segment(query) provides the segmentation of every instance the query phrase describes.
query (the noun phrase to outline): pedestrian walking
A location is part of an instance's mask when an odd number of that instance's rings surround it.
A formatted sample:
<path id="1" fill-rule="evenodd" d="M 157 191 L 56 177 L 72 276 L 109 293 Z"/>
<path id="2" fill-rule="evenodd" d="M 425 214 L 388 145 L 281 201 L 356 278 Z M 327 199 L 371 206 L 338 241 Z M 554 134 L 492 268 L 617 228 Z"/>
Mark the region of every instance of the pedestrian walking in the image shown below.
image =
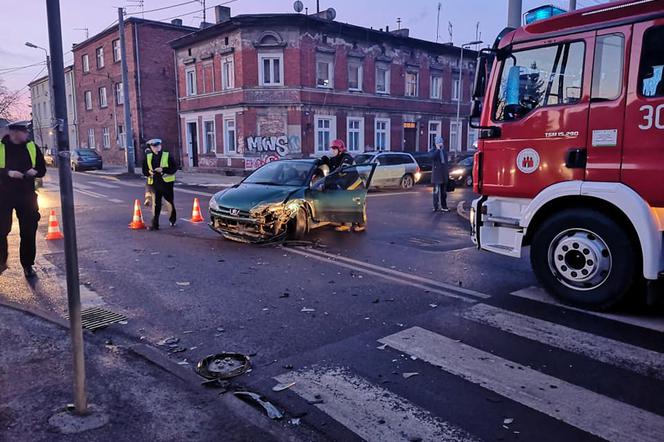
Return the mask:
<path id="1" fill-rule="evenodd" d="M 433 187 L 433 211 L 436 212 L 440 211 L 449 212 L 447 205 L 447 187 L 449 176 L 448 156 L 444 148 L 444 139 L 438 136 L 435 141 L 435 146 L 430 150 L 429 154 L 432 161 L 432 171 L 431 180 Z"/>
<path id="2" fill-rule="evenodd" d="M 149 230 L 159 230 L 159 219 L 162 206 L 162 199 L 167 201 L 169 208 L 169 221 L 171 226 L 175 227 L 177 219 L 176 209 L 174 203 L 174 192 L 175 174 L 177 170 L 177 166 L 175 162 L 168 152 L 162 150 L 162 141 L 159 139 L 151 139 L 147 143 L 151 151 L 147 154 L 142 167 L 144 176 L 147 178 L 147 185 L 153 187 L 152 221 Z"/>
<path id="3" fill-rule="evenodd" d="M 340 172 L 345 167 L 354 165 L 354 160 L 351 154 L 348 154 L 344 141 L 340 139 L 336 139 L 331 142 L 330 149 L 332 155 L 329 162 L 330 173 Z M 355 232 L 362 232 L 366 230 L 366 208 L 365 210 L 363 223 L 356 223 L 351 226 L 345 223 L 341 224 L 334 229 L 341 232 L 346 232 L 352 230 Z M 361 179 L 356 173 L 348 177 L 348 181 L 349 187 L 359 180 Z"/>
<path id="4" fill-rule="evenodd" d="M 8 242 L 7 238 L 12 228 L 13 214 L 15 210 L 19 224 L 20 232 L 20 261 L 26 278 L 32 278 L 36 276 L 34 265 L 36 254 L 36 234 L 40 218 L 37 197 L 35 190 L 35 179 L 44 177 L 46 173 L 46 167 L 43 153 L 29 137 L 27 126 L 20 124 L 9 124 L 9 132 L 0 142 L 0 274 L 7 270 L 8 254 Z"/>

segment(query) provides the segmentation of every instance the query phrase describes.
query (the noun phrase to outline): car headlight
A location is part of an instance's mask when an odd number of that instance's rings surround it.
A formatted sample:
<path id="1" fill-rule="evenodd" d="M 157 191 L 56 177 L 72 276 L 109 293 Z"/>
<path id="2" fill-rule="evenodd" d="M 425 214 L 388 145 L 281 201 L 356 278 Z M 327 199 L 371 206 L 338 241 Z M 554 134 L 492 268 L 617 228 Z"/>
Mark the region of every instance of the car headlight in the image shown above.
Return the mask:
<path id="1" fill-rule="evenodd" d="M 463 175 L 465 172 L 465 170 L 461 168 L 459 168 L 452 170 L 450 173 L 450 175 L 459 176 Z"/>
<path id="2" fill-rule="evenodd" d="M 210 201 L 209 206 L 210 210 L 219 211 L 220 209 L 220 207 L 217 201 L 216 202 L 216 197 L 212 197 Z"/>

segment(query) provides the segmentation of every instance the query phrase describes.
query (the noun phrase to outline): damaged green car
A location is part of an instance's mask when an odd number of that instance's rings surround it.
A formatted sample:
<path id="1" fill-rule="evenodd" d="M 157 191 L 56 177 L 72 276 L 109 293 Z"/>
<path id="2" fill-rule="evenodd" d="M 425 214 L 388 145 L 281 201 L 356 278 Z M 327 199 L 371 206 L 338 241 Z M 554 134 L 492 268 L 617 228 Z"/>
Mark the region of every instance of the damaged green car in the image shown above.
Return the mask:
<path id="1" fill-rule="evenodd" d="M 209 211 L 211 228 L 228 239 L 243 242 L 261 243 L 286 239 L 302 239 L 313 229 L 332 223 L 364 223 L 366 216 L 366 197 L 375 168 L 375 164 L 349 166 L 328 175 L 327 161 L 319 159 L 283 160 L 271 162 L 256 170 L 239 184 L 215 194 L 210 201 Z"/>

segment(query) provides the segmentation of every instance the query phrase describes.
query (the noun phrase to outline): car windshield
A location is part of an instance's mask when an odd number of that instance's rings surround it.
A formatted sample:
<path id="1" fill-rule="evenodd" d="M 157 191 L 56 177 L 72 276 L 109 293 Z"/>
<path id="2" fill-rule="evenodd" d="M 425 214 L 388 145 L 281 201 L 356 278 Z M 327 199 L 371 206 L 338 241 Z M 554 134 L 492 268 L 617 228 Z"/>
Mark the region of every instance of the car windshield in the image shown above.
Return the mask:
<path id="1" fill-rule="evenodd" d="M 460 163 L 457 164 L 464 166 L 469 166 L 473 164 L 473 157 L 468 157 L 458 162 Z"/>
<path id="2" fill-rule="evenodd" d="M 93 151 L 89 150 L 77 150 L 77 154 L 81 156 L 82 157 L 87 157 L 91 158 L 93 157 L 97 157 L 97 153 Z"/>
<path id="3" fill-rule="evenodd" d="M 313 164 L 309 162 L 289 161 L 275 161 L 265 165 L 257 170 L 245 179 L 244 183 L 280 186 L 302 186 L 306 184 L 312 169 Z"/>
<path id="4" fill-rule="evenodd" d="M 370 163 L 374 156 L 373 154 L 362 154 L 355 157 L 355 163 L 358 164 L 365 164 Z"/>

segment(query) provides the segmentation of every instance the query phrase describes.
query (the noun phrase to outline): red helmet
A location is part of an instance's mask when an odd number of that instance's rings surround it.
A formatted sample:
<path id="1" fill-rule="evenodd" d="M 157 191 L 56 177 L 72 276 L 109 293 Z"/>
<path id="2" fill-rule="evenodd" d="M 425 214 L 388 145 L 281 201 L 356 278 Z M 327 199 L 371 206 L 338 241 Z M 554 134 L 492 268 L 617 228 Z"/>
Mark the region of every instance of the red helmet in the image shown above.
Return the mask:
<path id="1" fill-rule="evenodd" d="M 340 139 L 336 139 L 331 142 L 330 148 L 332 149 L 336 149 L 341 153 L 345 152 L 346 151 L 346 147 L 344 141 Z"/>

